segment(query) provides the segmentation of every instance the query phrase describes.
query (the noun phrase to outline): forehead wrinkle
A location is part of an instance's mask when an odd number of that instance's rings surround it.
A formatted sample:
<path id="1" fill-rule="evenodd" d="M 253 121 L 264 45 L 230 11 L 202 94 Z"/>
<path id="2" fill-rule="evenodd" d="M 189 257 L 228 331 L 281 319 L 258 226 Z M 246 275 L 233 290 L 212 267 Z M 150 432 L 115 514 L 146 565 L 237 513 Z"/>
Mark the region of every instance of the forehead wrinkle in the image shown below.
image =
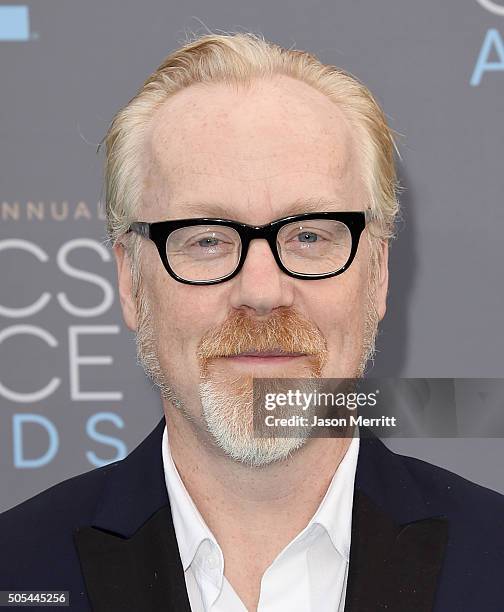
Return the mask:
<path id="1" fill-rule="evenodd" d="M 276 213 L 278 218 L 311 212 L 318 212 L 342 210 L 341 203 L 337 199 L 321 198 L 300 198 L 283 207 Z M 192 202 L 189 201 L 185 202 L 180 202 L 175 205 L 184 209 L 184 214 L 192 214 L 204 217 L 212 217 L 231 218 L 236 214 L 230 207 L 218 202 Z"/>

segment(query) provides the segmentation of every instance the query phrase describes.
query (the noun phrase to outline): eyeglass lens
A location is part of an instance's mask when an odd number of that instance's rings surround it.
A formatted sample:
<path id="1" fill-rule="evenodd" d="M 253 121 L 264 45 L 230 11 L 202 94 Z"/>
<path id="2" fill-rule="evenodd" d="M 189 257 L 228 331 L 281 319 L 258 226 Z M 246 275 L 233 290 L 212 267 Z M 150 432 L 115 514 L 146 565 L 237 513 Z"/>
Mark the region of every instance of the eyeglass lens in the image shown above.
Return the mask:
<path id="1" fill-rule="evenodd" d="M 232 274 L 239 263 L 242 247 L 240 237 L 237 231 L 231 227 L 220 225 L 196 225 L 178 229 L 170 234 L 166 246 L 167 257 L 171 268 L 180 277 L 190 281 L 216 280 Z M 338 271 L 346 264 L 350 256 L 352 245 L 352 237 L 349 228 L 340 221 L 325 219 L 313 219 L 294 222 L 282 226 L 277 236 L 277 249 L 283 265 L 291 272 L 312 275 L 325 274 Z"/>

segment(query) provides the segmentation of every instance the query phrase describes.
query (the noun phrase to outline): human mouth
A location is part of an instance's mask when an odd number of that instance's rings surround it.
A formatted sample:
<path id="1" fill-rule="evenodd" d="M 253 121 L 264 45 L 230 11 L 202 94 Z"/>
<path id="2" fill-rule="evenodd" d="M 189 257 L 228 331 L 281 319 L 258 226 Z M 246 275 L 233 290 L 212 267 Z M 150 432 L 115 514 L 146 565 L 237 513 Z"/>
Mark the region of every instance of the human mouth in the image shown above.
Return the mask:
<path id="1" fill-rule="evenodd" d="M 291 353 L 279 350 L 272 350 L 268 351 L 251 351 L 243 352 L 235 355 L 231 355 L 224 357 L 235 362 L 256 364 L 261 363 L 276 363 L 292 361 L 306 356 L 306 354 L 304 353 L 293 352 Z"/>

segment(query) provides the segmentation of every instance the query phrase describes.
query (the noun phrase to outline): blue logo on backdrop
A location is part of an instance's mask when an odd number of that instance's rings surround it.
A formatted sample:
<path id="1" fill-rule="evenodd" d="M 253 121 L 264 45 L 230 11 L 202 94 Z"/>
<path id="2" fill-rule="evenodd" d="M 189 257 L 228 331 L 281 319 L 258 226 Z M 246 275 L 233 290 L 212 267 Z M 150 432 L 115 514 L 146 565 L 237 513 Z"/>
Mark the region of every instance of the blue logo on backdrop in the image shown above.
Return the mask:
<path id="1" fill-rule="evenodd" d="M 13 466 L 18 469 L 40 469 L 50 464 L 57 456 L 60 449 L 60 433 L 57 424 L 47 417 L 32 411 L 33 404 L 45 401 L 68 383 L 69 399 L 73 402 L 118 402 L 123 400 L 123 392 L 90 387 L 85 374 L 87 366 L 102 366 L 113 365 L 113 354 L 91 354 L 83 349 L 81 343 L 95 336 L 100 337 L 120 334 L 119 325 L 77 324 L 78 320 L 98 317 L 110 311 L 114 301 L 114 290 L 108 278 L 71 265 L 69 260 L 75 250 L 88 249 L 98 255 L 105 264 L 112 262 L 112 256 L 102 243 L 89 238 L 73 238 L 63 243 L 56 254 L 56 266 L 64 275 L 98 287 L 103 292 L 103 298 L 98 305 L 82 307 L 70 300 L 65 291 L 45 291 L 31 304 L 18 307 L 0 305 L 0 323 L 3 318 L 16 320 L 29 318 L 58 303 L 63 311 L 77 319 L 67 327 L 67 337 L 64 343 L 49 330 L 34 324 L 14 324 L 0 329 L 0 349 L 8 351 L 13 348 L 10 343 L 23 336 L 32 337 L 46 344 L 48 348 L 47 359 L 50 360 L 51 351 L 64 349 L 67 353 L 65 360 L 68 365 L 68 381 L 59 373 L 48 374 L 49 380 L 40 389 L 22 390 L 3 381 L 3 371 L 0 377 L 0 399 L 29 407 L 29 412 L 15 412 L 12 416 Z M 84 426 L 88 440 L 105 448 L 106 458 L 102 456 L 102 451 L 86 450 L 85 457 L 91 466 L 98 467 L 126 458 L 128 448 L 119 433 L 126 425 L 121 416 L 111 411 L 101 411 L 89 416 Z M 51 259 L 48 253 L 37 244 L 28 240 L 11 238 L 0 241 L 0 257 L 4 251 L 17 250 L 29 252 L 38 262 L 47 262 Z M 34 447 L 33 440 L 38 441 Z"/>
<path id="2" fill-rule="evenodd" d="M 50 463 L 55 457 L 59 449 L 59 436 L 57 428 L 48 418 L 39 414 L 29 413 L 19 413 L 13 415 L 12 426 L 14 463 L 14 467 L 19 469 L 34 468 L 40 468 Z M 125 458 L 127 454 L 126 444 L 120 439 L 102 433 L 97 430 L 98 423 L 109 421 L 119 428 L 124 428 L 124 420 L 116 414 L 111 412 L 99 412 L 89 418 L 86 425 L 86 432 L 91 440 L 116 448 L 116 455 L 111 459 L 102 459 L 92 451 L 87 451 L 86 456 L 90 464 L 96 467 L 100 467 Z M 33 425 L 37 426 L 39 433 L 47 437 L 46 447 L 41 455 L 34 457 L 27 457 L 27 452 L 24 445 L 24 434 L 26 425 L 33 429 Z"/>
<path id="3" fill-rule="evenodd" d="M 492 28 L 487 31 L 478 56 L 470 81 L 470 86 L 479 86 L 483 75 L 487 72 L 504 72 L 504 42 L 502 37 L 497 29 Z M 495 0 L 476 0 L 480 5 L 494 15 L 504 16 L 504 5 L 500 4 Z"/>
<path id="4" fill-rule="evenodd" d="M 29 16 L 29 10 L 27 5 L 0 5 L 0 41 L 26 41 L 30 39 Z"/>

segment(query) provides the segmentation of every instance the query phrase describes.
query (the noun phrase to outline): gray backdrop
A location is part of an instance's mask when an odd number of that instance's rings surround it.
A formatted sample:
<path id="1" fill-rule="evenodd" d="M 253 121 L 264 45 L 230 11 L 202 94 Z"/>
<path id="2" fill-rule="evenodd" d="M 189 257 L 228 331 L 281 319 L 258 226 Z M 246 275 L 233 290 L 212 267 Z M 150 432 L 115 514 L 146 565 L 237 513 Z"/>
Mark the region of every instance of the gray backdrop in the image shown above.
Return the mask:
<path id="1" fill-rule="evenodd" d="M 98 203 L 101 195 L 102 161 L 95 149 L 115 111 L 132 97 L 143 80 L 190 31 L 249 29 L 285 46 L 307 49 L 355 74 L 370 87 L 384 107 L 392 127 L 403 135 L 400 141 L 404 218 L 398 240 L 392 248 L 389 306 L 380 336 L 373 376 L 435 377 L 503 377 L 503 208 L 504 0 L 328 0 L 284 2 L 236 0 L 165 2 L 39 0 L 28 5 L 0 6 L 0 278 L 0 510 L 6 509 L 61 480 L 122 457 L 147 436 L 162 414 L 159 395 L 136 364 L 134 336 L 123 325 L 115 287 L 115 270 L 111 251 L 104 247 L 105 229 Z M 387 440 L 389 446 L 438 464 L 497 490 L 504 491 L 501 439 L 442 440 Z"/>

